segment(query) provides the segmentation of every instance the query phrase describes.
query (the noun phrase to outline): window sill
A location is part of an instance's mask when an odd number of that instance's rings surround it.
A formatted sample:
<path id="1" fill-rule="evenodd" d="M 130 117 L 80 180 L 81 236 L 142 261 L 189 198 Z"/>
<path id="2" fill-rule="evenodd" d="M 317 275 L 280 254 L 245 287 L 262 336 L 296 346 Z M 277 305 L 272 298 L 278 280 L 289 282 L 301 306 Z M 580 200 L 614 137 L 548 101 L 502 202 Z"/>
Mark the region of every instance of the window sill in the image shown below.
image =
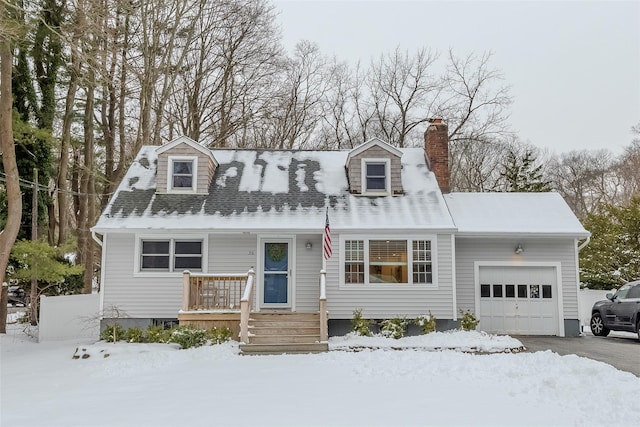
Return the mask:
<path id="1" fill-rule="evenodd" d="M 183 271 L 138 271 L 133 274 L 134 277 L 145 278 L 143 277 L 152 278 L 175 278 L 183 276 Z M 191 270 L 194 273 L 206 273 L 206 272 Z"/>
<path id="2" fill-rule="evenodd" d="M 416 290 L 434 290 L 438 289 L 438 284 L 415 284 L 399 283 L 395 284 L 391 283 L 379 283 L 357 284 L 351 283 L 347 284 L 343 283 L 339 283 L 339 289 L 346 290 L 352 290 L 356 289 L 361 290 Z"/>

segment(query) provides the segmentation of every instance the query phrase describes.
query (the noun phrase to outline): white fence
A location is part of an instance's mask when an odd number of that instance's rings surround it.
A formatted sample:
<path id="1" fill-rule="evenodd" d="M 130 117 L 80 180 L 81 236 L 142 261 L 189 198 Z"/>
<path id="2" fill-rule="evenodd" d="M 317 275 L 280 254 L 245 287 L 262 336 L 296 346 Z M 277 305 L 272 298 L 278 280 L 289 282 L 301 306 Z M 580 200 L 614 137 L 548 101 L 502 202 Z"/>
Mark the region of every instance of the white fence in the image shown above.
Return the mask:
<path id="1" fill-rule="evenodd" d="M 589 330 L 589 325 L 591 314 L 591 310 L 595 302 L 606 299 L 606 294 L 610 292 L 612 293 L 616 290 L 599 290 L 581 289 L 578 294 L 579 302 L 579 311 L 580 321 L 582 326 L 585 331 Z"/>
<path id="2" fill-rule="evenodd" d="M 39 341 L 55 341 L 81 339 L 92 340 L 98 340 L 100 331 L 99 308 L 99 294 L 84 294 L 82 295 L 75 295 L 48 297 L 42 295 L 40 302 Z"/>

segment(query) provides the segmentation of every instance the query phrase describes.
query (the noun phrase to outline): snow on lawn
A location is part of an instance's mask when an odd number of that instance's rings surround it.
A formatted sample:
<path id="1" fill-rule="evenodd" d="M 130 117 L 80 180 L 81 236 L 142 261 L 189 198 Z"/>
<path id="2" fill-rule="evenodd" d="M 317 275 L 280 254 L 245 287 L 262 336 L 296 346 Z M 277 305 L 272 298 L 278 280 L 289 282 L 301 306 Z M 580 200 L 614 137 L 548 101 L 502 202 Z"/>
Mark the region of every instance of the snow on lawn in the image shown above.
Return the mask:
<path id="1" fill-rule="evenodd" d="M 450 348 L 484 349 L 493 352 L 520 344 L 516 339 L 477 333 L 445 333 L 396 341 L 377 338 L 362 339 L 351 336 L 331 340 L 331 347 L 360 347 L 358 351 L 334 351 L 313 355 L 239 356 L 237 342 L 180 351 L 169 345 L 96 343 L 79 346 L 71 342 L 35 344 L 16 330 L 0 338 L 1 378 L 1 426 L 188 426 L 279 425 L 299 426 L 332 425 L 400 426 L 419 425 L 572 425 L 640 426 L 640 407 L 633 403 L 640 391 L 640 378 L 602 363 L 575 356 L 560 356 L 552 352 L 476 354 L 449 350 L 420 352 L 415 349 Z M 90 357 L 72 359 L 76 351 Z"/>

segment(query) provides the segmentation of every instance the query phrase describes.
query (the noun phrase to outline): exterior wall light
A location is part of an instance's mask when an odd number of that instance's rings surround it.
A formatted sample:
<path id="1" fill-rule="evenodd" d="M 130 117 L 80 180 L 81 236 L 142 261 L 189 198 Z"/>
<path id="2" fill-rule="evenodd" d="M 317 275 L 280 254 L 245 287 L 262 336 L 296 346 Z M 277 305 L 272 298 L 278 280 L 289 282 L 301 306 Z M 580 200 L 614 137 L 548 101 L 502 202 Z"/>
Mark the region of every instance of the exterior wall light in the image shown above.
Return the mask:
<path id="1" fill-rule="evenodd" d="M 305 246 L 307 250 L 311 250 L 312 248 L 312 243 L 309 241 L 307 241 Z"/>
<path id="2" fill-rule="evenodd" d="M 524 250 L 521 244 L 519 242 L 516 247 L 514 252 L 519 255 L 520 254 L 524 252 Z"/>

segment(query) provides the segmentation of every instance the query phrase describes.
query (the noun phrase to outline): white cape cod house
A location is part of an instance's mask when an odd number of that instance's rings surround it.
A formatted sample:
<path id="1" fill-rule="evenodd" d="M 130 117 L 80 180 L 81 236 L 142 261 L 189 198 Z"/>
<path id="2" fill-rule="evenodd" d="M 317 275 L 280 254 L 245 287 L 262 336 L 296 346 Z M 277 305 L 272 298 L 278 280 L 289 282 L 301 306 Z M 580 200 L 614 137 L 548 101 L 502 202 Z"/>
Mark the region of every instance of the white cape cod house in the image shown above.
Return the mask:
<path id="1" fill-rule="evenodd" d="M 245 350 L 268 351 L 264 346 L 298 344 L 301 350 L 325 349 L 327 335 L 345 333 L 356 308 L 367 318 L 416 317 L 430 312 L 437 318 L 439 330 L 457 326 L 460 310 L 472 310 L 480 320 L 479 329 L 496 333 L 574 336 L 580 332 L 578 309 L 578 253 L 580 240 L 589 236 L 558 193 L 449 193 L 447 126 L 437 119 L 425 132 L 425 148 L 397 148 L 375 138 L 351 150 L 324 151 L 208 149 L 184 136 L 162 146 L 143 146 L 93 230 L 102 247 L 101 304 L 104 325 L 116 321 L 125 326 L 141 326 L 175 320 L 198 325 L 226 325 L 239 334 Z M 327 215 L 331 227 L 332 254 L 323 267 L 322 239 Z"/>

